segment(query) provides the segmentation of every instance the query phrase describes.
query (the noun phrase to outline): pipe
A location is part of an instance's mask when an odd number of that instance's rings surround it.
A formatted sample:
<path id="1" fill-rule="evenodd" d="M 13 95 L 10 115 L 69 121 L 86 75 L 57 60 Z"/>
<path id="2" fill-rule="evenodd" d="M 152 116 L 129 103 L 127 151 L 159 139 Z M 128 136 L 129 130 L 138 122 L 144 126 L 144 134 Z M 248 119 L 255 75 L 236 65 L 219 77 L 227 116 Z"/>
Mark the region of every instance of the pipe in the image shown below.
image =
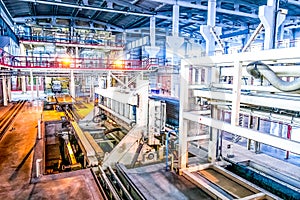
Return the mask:
<path id="1" fill-rule="evenodd" d="M 249 74 L 256 78 L 260 78 L 262 76 L 266 78 L 273 86 L 279 90 L 286 92 L 291 92 L 295 91 L 300 90 L 300 78 L 298 78 L 291 82 L 288 82 L 281 80 L 269 66 L 265 64 L 260 61 L 256 61 L 249 64 L 248 64 L 246 69 Z"/>
<path id="2" fill-rule="evenodd" d="M 175 130 L 171 130 L 167 132 L 166 135 L 166 139 L 165 143 L 166 149 L 166 154 L 165 152 L 166 156 L 166 171 L 170 170 L 169 169 L 168 164 L 168 153 L 169 155 L 168 149 L 169 141 L 169 137 L 172 132 L 176 134 L 177 136 L 177 131 Z"/>

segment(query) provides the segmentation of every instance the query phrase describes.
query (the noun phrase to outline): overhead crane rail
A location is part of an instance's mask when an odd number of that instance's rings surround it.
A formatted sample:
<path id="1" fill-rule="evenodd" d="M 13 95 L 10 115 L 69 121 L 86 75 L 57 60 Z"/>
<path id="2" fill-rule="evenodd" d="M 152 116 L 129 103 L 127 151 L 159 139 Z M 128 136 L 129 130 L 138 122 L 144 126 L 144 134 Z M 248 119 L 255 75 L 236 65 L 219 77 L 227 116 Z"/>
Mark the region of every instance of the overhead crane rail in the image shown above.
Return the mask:
<path id="1" fill-rule="evenodd" d="M 0 141 L 5 134 L 7 130 L 11 127 L 11 125 L 15 118 L 19 113 L 23 106 L 25 105 L 26 101 L 22 100 L 24 101 L 19 101 L 8 110 L 0 119 Z"/>

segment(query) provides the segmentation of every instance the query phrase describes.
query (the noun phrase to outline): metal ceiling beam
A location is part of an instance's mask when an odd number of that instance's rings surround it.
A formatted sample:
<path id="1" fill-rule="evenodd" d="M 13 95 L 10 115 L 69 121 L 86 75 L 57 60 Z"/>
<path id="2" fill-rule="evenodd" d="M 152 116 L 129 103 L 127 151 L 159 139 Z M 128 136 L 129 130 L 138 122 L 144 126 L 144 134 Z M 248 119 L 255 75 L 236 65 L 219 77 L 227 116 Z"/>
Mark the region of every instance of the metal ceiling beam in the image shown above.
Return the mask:
<path id="1" fill-rule="evenodd" d="M 300 2 L 297 0 L 288 0 L 288 3 L 293 5 L 300 6 Z"/>
<path id="2" fill-rule="evenodd" d="M 132 15 L 148 17 L 154 16 L 157 18 L 161 19 L 172 20 L 172 17 L 170 17 L 162 15 L 158 15 L 154 13 L 146 13 L 136 12 L 126 11 L 111 9 L 103 8 L 99 8 L 88 6 L 84 6 L 71 4 L 55 2 L 51 2 L 38 0 L 21 0 L 19 1 L 30 2 L 35 2 L 41 4 L 51 5 L 55 5 L 64 7 L 68 7 L 82 9 L 99 11 L 115 13 L 123 14 L 128 15 Z M 179 19 L 180 22 L 185 22 L 199 24 L 203 24 L 203 23 L 196 20 L 186 19 Z"/>
<path id="3" fill-rule="evenodd" d="M 134 9 L 135 11 L 142 12 L 144 11 L 144 9 L 140 7 L 135 5 L 128 2 L 127 2 L 120 0 L 109 0 L 112 2 L 118 5 L 130 8 L 130 10 Z"/>
<path id="4" fill-rule="evenodd" d="M 95 20 L 93 20 L 85 18 L 78 17 L 64 16 L 57 16 L 54 18 L 59 19 L 76 20 L 88 22 L 92 22 L 92 23 L 101 25 L 106 26 L 114 29 L 113 30 L 113 31 L 122 32 L 124 31 L 124 29 L 114 25 L 108 24 L 108 23 Z M 30 16 L 28 17 L 21 17 L 13 18 L 13 20 L 17 23 L 26 23 L 24 22 L 28 19 L 46 19 L 53 18 L 50 16 Z M 74 26 L 75 28 L 77 27 L 75 26 Z M 59 26 L 58 24 L 57 26 Z"/>
<path id="5" fill-rule="evenodd" d="M 149 0 L 155 2 L 168 4 L 173 5 L 177 4 L 178 5 L 181 7 L 195 8 L 196 9 L 203 10 L 207 10 L 208 8 L 208 6 L 205 6 L 193 3 L 194 2 L 189 2 L 181 0 L 167 0 L 169 1 L 163 0 Z M 239 11 L 234 10 L 230 10 L 219 8 L 216 9 L 217 12 L 231 15 L 235 15 L 252 18 L 258 18 L 258 15 L 254 14 L 251 14 Z"/>
<path id="6" fill-rule="evenodd" d="M 89 10 L 101 11 L 106 12 L 116 13 L 129 15 L 144 16 L 150 17 L 156 14 L 154 13 L 144 13 L 138 12 L 124 11 L 113 9 L 101 8 L 89 6 L 69 4 L 65 3 L 53 2 L 38 0 L 21 0 L 19 1 L 30 2 L 35 2 L 40 4 L 51 5 L 55 5 L 64 7 L 75 8 Z"/>
<path id="7" fill-rule="evenodd" d="M 10 13 L 7 8 L 3 2 L 3 0 L 0 1 L 1 2 L 0 4 L 1 12 L 5 13 L 3 14 L 2 15 L 2 16 L 8 25 L 13 26 L 14 22 L 13 23 L 12 17 Z"/>

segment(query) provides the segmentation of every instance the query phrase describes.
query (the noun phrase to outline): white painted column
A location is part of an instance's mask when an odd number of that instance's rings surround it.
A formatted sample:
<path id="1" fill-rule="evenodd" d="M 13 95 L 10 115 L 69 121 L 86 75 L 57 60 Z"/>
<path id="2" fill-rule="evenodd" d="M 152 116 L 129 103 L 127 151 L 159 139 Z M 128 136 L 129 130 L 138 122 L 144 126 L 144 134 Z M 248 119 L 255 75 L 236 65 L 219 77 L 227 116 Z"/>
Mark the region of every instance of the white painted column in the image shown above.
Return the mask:
<path id="1" fill-rule="evenodd" d="M 107 88 L 110 88 L 111 86 L 111 72 L 109 71 L 107 75 Z"/>
<path id="2" fill-rule="evenodd" d="M 11 77 L 8 77 L 7 80 L 7 97 L 9 102 L 13 101 L 12 100 L 12 95 L 11 90 L 12 82 Z"/>
<path id="3" fill-rule="evenodd" d="M 79 53 L 78 46 L 76 46 L 75 49 L 75 67 L 78 68 L 79 66 L 78 67 L 79 62 L 78 64 Z"/>
<path id="4" fill-rule="evenodd" d="M 150 17 L 150 46 L 156 46 L 156 20 L 155 16 L 151 16 L 153 17 Z"/>
<path id="5" fill-rule="evenodd" d="M 149 54 L 149 58 L 156 58 L 157 53 L 160 51 L 160 47 L 157 47 L 156 44 L 156 20 L 155 16 L 151 16 L 153 17 L 150 17 L 150 46 L 145 46 L 145 51 Z"/>
<path id="6" fill-rule="evenodd" d="M 36 90 L 37 98 L 39 98 L 39 78 L 37 75 L 36 80 Z"/>
<path id="7" fill-rule="evenodd" d="M 215 25 L 216 17 L 216 0 L 210 0 L 208 1 L 207 20 L 207 25 L 204 25 L 200 26 L 200 32 L 206 42 L 206 54 L 209 55 L 209 56 L 214 54 L 215 48 L 215 40 L 211 32 L 211 28 L 215 28 L 216 29 Z"/>
<path id="8" fill-rule="evenodd" d="M 22 76 L 21 80 L 22 78 L 22 93 L 26 93 L 27 89 L 26 88 L 26 76 Z"/>
<path id="9" fill-rule="evenodd" d="M 232 104 L 231 121 L 231 125 L 235 126 L 239 126 L 239 122 L 240 104 L 241 90 L 242 72 L 242 66 L 240 61 L 236 60 L 234 63 L 234 67 L 233 71 L 234 71 L 233 75 L 233 79 L 232 100 Z M 233 143 L 230 144 L 232 149 L 227 153 L 227 156 L 231 157 L 235 156 L 233 154 Z"/>
<path id="10" fill-rule="evenodd" d="M 173 9 L 172 24 L 172 35 L 175 36 L 179 36 L 179 5 L 175 4 L 174 6 L 173 4 Z"/>
<path id="11" fill-rule="evenodd" d="M 188 121 L 183 118 L 183 112 L 189 109 L 188 96 L 188 87 L 189 69 L 188 65 L 183 59 L 182 64 L 182 66 L 180 72 L 180 95 L 179 122 L 179 154 L 179 166 L 180 170 L 182 170 L 186 169 L 188 161 L 188 144 L 187 139 L 188 125 Z"/>
<path id="12" fill-rule="evenodd" d="M 2 84 L 3 98 L 3 105 L 6 106 L 8 105 L 7 90 L 6 76 L 2 76 Z"/>
<path id="13" fill-rule="evenodd" d="M 75 81 L 74 72 L 72 69 L 70 72 L 70 87 L 69 85 L 70 89 L 70 95 L 74 98 L 76 98 L 75 85 Z"/>
<path id="14" fill-rule="evenodd" d="M 210 126 L 209 132 L 210 135 L 208 147 L 208 161 L 212 163 L 214 163 L 215 162 L 217 158 L 218 142 L 218 136 L 219 130 L 215 128 L 211 127 Z M 214 119 L 219 120 L 219 116 L 217 106 L 212 105 L 211 108 L 211 117 Z"/>
<path id="15" fill-rule="evenodd" d="M 31 93 L 31 101 L 35 100 L 34 99 L 34 86 L 33 73 L 31 69 L 30 72 L 30 79 Z"/>
<path id="16" fill-rule="evenodd" d="M 41 124 L 41 119 L 38 119 L 38 139 L 41 139 L 42 137 Z"/>
<path id="17" fill-rule="evenodd" d="M 282 24 L 286 17 L 286 14 L 287 10 L 281 9 L 280 13 L 279 11 L 279 0 L 268 0 L 266 5 L 260 6 L 259 9 L 259 18 L 261 21 L 263 25 L 265 30 L 264 41 L 264 49 L 270 49 L 275 48 L 275 46 L 277 42 L 277 35 L 279 26 Z M 286 12 L 281 12 L 284 10 Z"/>
<path id="18" fill-rule="evenodd" d="M 36 162 L 36 178 L 39 178 L 41 174 L 41 163 L 42 159 L 37 159 Z"/>

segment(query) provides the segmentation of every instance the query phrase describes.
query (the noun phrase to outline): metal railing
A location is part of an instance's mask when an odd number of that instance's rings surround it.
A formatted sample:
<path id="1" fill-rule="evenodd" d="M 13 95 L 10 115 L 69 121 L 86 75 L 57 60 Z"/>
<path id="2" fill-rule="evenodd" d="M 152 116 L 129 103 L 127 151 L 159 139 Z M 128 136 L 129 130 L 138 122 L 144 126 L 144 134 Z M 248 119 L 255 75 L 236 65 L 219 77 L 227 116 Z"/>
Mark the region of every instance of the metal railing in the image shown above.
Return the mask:
<path id="1" fill-rule="evenodd" d="M 38 56 L 40 57 L 32 56 L 15 56 L 8 53 L 0 49 L 0 65 L 5 66 L 12 68 L 19 69 L 27 69 L 46 68 L 53 69 L 51 68 L 66 69 L 71 69 L 94 70 L 115 70 L 126 71 L 153 70 L 153 67 L 160 67 L 162 63 L 160 59 L 156 58 L 150 58 L 143 60 L 121 60 L 113 59 L 91 58 L 74 58 L 69 56 L 61 57 L 52 57 Z"/>
<path id="2" fill-rule="evenodd" d="M 68 44 L 77 44 L 92 45 L 103 46 L 118 47 L 123 48 L 125 47 L 124 42 L 125 41 L 115 41 L 102 39 L 86 38 L 74 37 L 70 38 L 64 37 L 42 36 L 36 35 L 17 35 L 20 41 L 35 42 L 53 43 Z"/>

